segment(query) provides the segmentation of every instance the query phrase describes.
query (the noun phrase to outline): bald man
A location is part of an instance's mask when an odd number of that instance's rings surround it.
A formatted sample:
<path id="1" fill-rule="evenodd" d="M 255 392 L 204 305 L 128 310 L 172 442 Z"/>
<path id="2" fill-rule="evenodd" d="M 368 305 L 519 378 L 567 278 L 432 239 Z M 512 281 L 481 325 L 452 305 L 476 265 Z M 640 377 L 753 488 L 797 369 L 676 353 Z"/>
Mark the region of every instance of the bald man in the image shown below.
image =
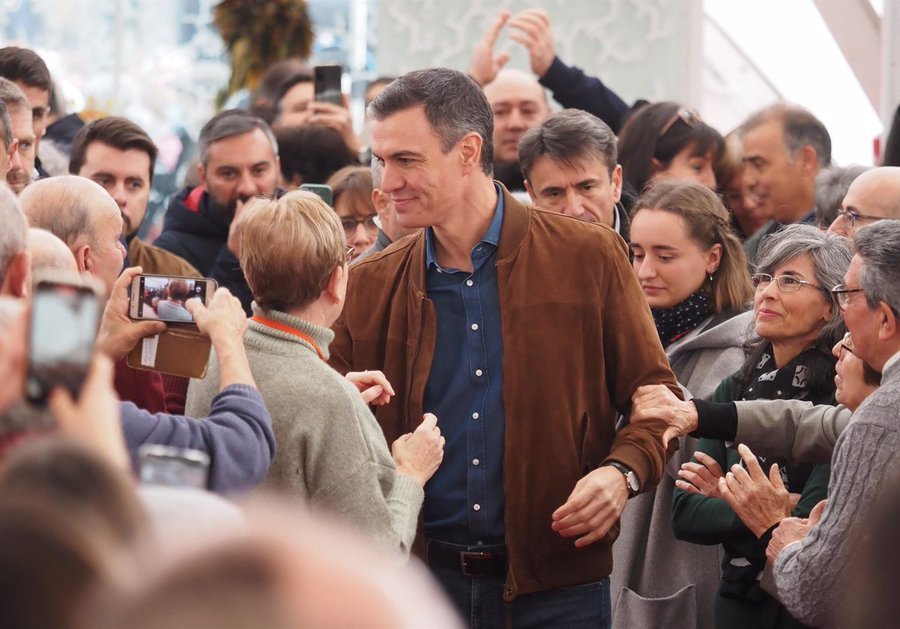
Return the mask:
<path id="1" fill-rule="evenodd" d="M 62 240 L 47 230 L 38 228 L 29 228 L 27 239 L 27 248 L 31 255 L 31 268 L 33 274 L 42 271 L 56 271 L 66 273 L 78 273 L 78 267 L 72 252 Z"/>
<path id="2" fill-rule="evenodd" d="M 879 167 L 867 171 L 859 175 L 851 184 L 843 201 L 837 217 L 830 226 L 828 231 L 842 235 L 852 239 L 859 229 L 883 219 L 900 219 L 900 167 Z"/>
<path id="3" fill-rule="evenodd" d="M 511 190 L 525 190 L 523 177 L 518 164 L 518 155 L 519 143 L 525 132 L 541 123 L 550 113 L 549 107 L 544 89 L 533 75 L 514 69 L 504 69 L 499 71 L 494 79 L 483 87 L 494 117 L 493 146 L 496 178 L 502 181 Z"/>
<path id="4" fill-rule="evenodd" d="M 125 249 L 120 240 L 123 228 L 123 219 L 118 205 L 101 186 L 86 178 L 74 176 L 60 176 L 38 181 L 26 188 L 20 196 L 20 204 L 31 226 L 48 230 L 66 243 L 75 258 L 79 272 L 87 272 L 102 282 L 109 293 L 123 268 Z"/>

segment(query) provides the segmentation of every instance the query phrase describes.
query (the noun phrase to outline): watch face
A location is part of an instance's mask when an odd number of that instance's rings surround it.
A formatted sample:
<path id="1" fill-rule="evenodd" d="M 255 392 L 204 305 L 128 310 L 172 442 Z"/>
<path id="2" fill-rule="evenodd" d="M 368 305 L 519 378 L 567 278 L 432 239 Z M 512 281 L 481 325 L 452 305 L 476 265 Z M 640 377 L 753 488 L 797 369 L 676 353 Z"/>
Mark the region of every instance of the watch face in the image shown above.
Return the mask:
<path id="1" fill-rule="evenodd" d="M 633 472 L 629 472 L 626 476 L 626 480 L 629 487 L 631 491 L 635 492 L 639 491 L 639 483 L 636 474 Z"/>

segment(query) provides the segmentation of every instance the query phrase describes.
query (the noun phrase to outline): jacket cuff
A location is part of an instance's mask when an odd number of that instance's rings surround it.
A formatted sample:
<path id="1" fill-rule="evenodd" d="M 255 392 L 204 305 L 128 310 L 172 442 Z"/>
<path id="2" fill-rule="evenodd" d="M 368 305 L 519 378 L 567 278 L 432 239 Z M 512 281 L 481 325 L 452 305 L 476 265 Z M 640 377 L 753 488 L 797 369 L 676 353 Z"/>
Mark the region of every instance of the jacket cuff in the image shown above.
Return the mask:
<path id="1" fill-rule="evenodd" d="M 695 398 L 691 400 L 697 409 L 698 415 L 698 429 L 690 434 L 696 438 L 703 438 L 727 441 L 732 441 L 736 438 L 738 417 L 736 405 L 732 402 L 722 403 L 711 402 Z"/>

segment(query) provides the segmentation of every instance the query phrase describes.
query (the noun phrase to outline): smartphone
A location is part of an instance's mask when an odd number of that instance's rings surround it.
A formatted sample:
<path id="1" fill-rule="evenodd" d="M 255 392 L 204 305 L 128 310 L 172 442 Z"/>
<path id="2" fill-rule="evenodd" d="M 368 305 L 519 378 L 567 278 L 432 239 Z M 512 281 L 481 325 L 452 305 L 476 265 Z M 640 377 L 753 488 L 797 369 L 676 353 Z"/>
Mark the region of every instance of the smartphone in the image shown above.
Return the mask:
<path id="1" fill-rule="evenodd" d="M 77 399 L 90 365 L 103 308 L 97 293 L 91 286 L 80 286 L 62 282 L 40 281 L 36 285 L 33 297 L 29 328 L 28 370 L 26 380 L 26 398 L 33 403 L 43 406 L 54 387 L 63 386 Z"/>
<path id="2" fill-rule="evenodd" d="M 193 317 L 184 305 L 191 299 L 199 299 L 204 305 L 208 304 L 217 287 L 216 281 L 208 278 L 196 278 L 142 274 L 133 279 L 130 297 L 129 314 L 132 319 L 141 320 L 157 320 L 175 323 L 193 323 Z"/>
<path id="3" fill-rule="evenodd" d="M 139 447 L 138 452 L 140 475 L 141 482 L 145 484 L 207 489 L 210 458 L 206 453 L 198 450 L 155 444 L 148 444 Z"/>
<path id="4" fill-rule="evenodd" d="M 318 102 L 326 102 L 341 106 L 343 105 L 342 84 L 342 66 L 338 65 L 318 65 L 314 67 L 314 100 Z"/>
<path id="5" fill-rule="evenodd" d="M 306 190 L 318 195 L 328 206 L 333 206 L 333 192 L 330 186 L 323 184 L 302 184 L 299 188 L 301 190 Z"/>

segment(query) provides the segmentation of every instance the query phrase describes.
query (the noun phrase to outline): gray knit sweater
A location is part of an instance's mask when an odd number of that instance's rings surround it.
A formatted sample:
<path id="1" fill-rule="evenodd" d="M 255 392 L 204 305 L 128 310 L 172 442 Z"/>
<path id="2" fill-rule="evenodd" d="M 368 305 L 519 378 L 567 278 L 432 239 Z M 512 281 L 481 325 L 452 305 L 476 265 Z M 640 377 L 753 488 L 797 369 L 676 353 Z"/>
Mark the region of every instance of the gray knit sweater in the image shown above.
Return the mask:
<path id="1" fill-rule="evenodd" d="M 357 390 L 318 356 L 311 344 L 288 333 L 271 328 L 251 320 L 244 341 L 253 374 L 272 419 L 276 445 L 275 459 L 260 488 L 285 492 L 300 497 L 346 521 L 379 543 L 408 555 L 416 531 L 418 516 L 424 496 L 422 488 L 409 476 L 397 473 L 382 431 Z M 217 360 L 211 360 L 206 379 L 191 381 L 187 401 L 187 414 L 204 414 L 215 394 L 219 375 Z M 277 311 L 258 312 L 254 303 L 254 311 L 267 318 L 305 333 L 317 344 L 326 357 L 334 334 L 329 330 Z"/>
<path id="2" fill-rule="evenodd" d="M 780 554 L 774 565 L 774 576 L 778 596 L 795 618 L 813 627 L 835 625 L 835 613 L 846 587 L 842 580 L 852 555 L 858 551 L 862 542 L 859 525 L 867 519 L 886 485 L 898 472 L 898 432 L 900 418 L 900 362 L 896 362 L 883 373 L 882 386 L 869 396 L 853 415 L 849 424 L 838 439 L 832 461 L 832 469 L 827 506 L 820 521 L 801 542 L 787 546 Z"/>

